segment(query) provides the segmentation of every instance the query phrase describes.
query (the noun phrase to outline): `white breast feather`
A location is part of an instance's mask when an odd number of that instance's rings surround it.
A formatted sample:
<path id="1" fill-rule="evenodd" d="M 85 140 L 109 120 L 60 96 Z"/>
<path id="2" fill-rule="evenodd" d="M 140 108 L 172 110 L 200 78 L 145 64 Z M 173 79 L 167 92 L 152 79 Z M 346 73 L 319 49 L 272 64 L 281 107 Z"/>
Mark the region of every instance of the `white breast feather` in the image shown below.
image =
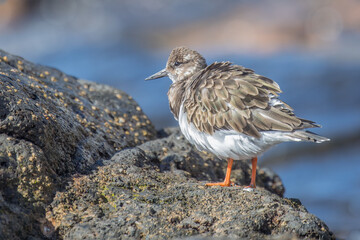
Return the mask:
<path id="1" fill-rule="evenodd" d="M 179 116 L 179 124 L 182 132 L 189 142 L 195 145 L 200 151 L 204 150 L 212 153 L 220 158 L 226 159 L 227 158 L 232 158 L 235 160 L 245 160 L 259 155 L 271 147 L 282 142 L 293 141 L 300 141 L 302 140 L 291 135 L 291 133 L 287 132 L 272 131 L 260 132 L 262 136 L 258 139 L 254 137 L 239 133 L 233 130 L 218 130 L 212 135 L 200 131 L 191 123 L 189 124 L 187 120 L 187 114 L 183 112 L 183 106 L 181 106 Z"/>

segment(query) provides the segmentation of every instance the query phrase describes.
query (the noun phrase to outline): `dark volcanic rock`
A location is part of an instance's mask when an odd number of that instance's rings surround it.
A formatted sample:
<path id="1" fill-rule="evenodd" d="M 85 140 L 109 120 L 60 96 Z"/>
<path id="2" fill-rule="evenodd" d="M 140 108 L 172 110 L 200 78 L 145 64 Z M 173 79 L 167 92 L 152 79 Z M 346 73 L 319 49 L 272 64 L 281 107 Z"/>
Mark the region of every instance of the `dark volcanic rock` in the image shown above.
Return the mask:
<path id="1" fill-rule="evenodd" d="M 189 236 L 242 238 L 247 239 L 296 239 L 301 238 L 328 239 L 334 238 L 324 223 L 305 209 L 298 200 L 283 198 L 260 187 L 251 192 L 245 191 L 240 187 L 223 188 L 219 187 L 206 187 L 200 180 L 213 180 L 220 177 L 220 163 L 216 161 L 209 155 L 197 151 L 191 147 L 176 130 L 170 136 L 148 142 L 137 147 L 121 151 L 114 156 L 91 174 L 76 177 L 71 185 L 63 193 L 58 193 L 47 211 L 47 218 L 57 230 L 58 237 L 69 239 L 168 239 L 176 238 L 181 239 Z M 264 187 L 275 186 L 272 191 L 279 193 L 279 189 L 283 189 L 280 180 L 275 174 L 260 170 L 258 172 L 262 179 L 267 179 L 268 183 L 262 183 Z M 250 170 L 246 163 L 240 162 L 240 169 L 246 172 Z M 234 171 L 235 180 L 239 177 L 238 171 Z"/>
<path id="2" fill-rule="evenodd" d="M 19 57 L 11 55 L 0 50 L 0 206 L 1 222 L 0 239 L 10 239 L 23 238 L 27 236 L 41 236 L 40 232 L 41 226 L 46 225 L 44 218 L 44 208 L 52 199 L 56 191 L 62 188 L 72 174 L 79 172 L 85 173 L 92 169 L 96 163 L 104 159 L 108 159 L 117 151 L 127 147 L 133 147 L 155 137 L 155 129 L 135 101 L 125 93 L 110 87 L 80 80 L 65 74 L 55 69 L 31 63 Z"/>
<path id="3" fill-rule="evenodd" d="M 210 154 L 198 151 L 187 142 L 177 129 L 164 129 L 156 136 L 154 128 L 135 101 L 125 93 L 110 87 L 76 79 L 55 69 L 34 64 L 0 50 L 0 239 L 185 239 L 206 238 L 255 239 L 296 239 L 300 238 L 331 239 L 333 235 L 324 223 L 305 209 L 298 200 L 282 198 L 284 188 L 278 176 L 270 170 L 258 168 L 257 189 L 249 192 L 238 186 L 227 188 L 205 186 L 204 181 L 218 181 L 223 179 L 226 162 L 218 160 Z M 235 161 L 232 181 L 244 186 L 249 183 L 251 170 L 248 162 Z"/>

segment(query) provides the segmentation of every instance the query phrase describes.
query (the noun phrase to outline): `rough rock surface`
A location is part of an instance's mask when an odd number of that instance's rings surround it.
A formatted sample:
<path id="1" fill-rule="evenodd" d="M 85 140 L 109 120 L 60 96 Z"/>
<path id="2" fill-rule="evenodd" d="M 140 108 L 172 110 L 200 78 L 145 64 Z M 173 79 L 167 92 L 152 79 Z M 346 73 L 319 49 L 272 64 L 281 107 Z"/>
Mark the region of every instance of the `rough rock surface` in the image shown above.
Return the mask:
<path id="1" fill-rule="evenodd" d="M 124 92 L 102 85 L 79 80 L 55 69 L 31 63 L 23 59 L 0 50 L 0 206 L 1 222 L 0 235 L 9 239 L 21 238 L 33 235 L 38 237 L 40 226 L 44 221 L 44 208 L 52 199 L 56 191 L 62 188 L 71 175 L 78 172 L 85 173 L 91 169 L 98 161 L 109 158 L 117 151 L 127 147 L 133 147 L 155 137 L 155 129 L 134 100 Z"/>
<path id="2" fill-rule="evenodd" d="M 228 237 L 232 239 L 283 239 L 289 237 L 295 239 L 299 238 L 332 239 L 332 234 L 324 223 L 305 209 L 298 200 L 283 198 L 261 187 L 249 192 L 238 186 L 228 188 L 214 187 L 206 187 L 201 180 L 210 180 L 220 177 L 218 163 L 211 157 L 192 148 L 178 131 L 174 131 L 170 136 L 148 142 L 137 147 L 121 151 L 115 155 L 91 174 L 74 177 L 73 181 L 65 191 L 57 194 L 53 202 L 47 210 L 47 218 L 57 230 L 57 234 L 65 239 L 161 239 L 182 238 L 194 235 L 205 237 Z M 266 186 L 278 186 L 272 188 L 266 187 L 277 194 L 283 189 L 280 181 L 276 174 L 269 174 L 265 171 L 258 170 L 258 174 L 265 182 L 257 182 Z M 249 164 L 239 161 L 237 165 L 242 172 L 250 172 Z M 235 178 L 244 179 L 235 170 Z"/>
<path id="3" fill-rule="evenodd" d="M 209 154 L 197 151 L 186 141 L 177 128 L 163 130 L 156 135 L 154 128 L 137 104 L 124 92 L 105 86 L 76 79 L 55 69 L 34 64 L 0 50 L 0 239 L 190 239 L 207 238 L 254 239 L 300 239 L 304 238 L 331 239 L 333 235 L 324 223 L 305 209 L 298 200 L 283 198 L 284 188 L 278 176 L 270 170 L 258 168 L 257 189 L 248 193 L 240 187 L 221 188 L 204 186 L 205 181 L 223 180 L 226 162 L 218 160 Z M 241 186 L 249 183 L 251 170 L 248 162 L 235 162 L 232 181 Z"/>

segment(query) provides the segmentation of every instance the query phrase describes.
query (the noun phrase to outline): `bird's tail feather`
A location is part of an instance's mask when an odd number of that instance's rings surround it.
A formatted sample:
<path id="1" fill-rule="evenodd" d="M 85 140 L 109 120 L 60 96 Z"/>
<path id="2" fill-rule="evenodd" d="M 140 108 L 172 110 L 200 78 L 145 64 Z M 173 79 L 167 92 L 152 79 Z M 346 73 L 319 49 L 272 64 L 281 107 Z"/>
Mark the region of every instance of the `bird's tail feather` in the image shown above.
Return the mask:
<path id="1" fill-rule="evenodd" d="M 296 131 L 292 133 L 292 137 L 293 136 L 300 139 L 305 141 L 309 141 L 317 143 L 321 143 L 323 142 L 330 141 L 330 139 L 316 134 L 312 132 L 308 131 Z"/>

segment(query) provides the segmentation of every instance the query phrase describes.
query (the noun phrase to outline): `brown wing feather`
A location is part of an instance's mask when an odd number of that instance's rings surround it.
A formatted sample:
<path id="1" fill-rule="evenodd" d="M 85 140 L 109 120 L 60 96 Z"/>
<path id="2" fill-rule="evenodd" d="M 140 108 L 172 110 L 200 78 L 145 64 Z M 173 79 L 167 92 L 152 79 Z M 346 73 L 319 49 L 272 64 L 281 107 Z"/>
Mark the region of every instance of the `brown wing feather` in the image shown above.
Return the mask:
<path id="1" fill-rule="evenodd" d="M 256 137 L 260 137 L 260 131 L 278 130 L 281 131 L 290 131 L 316 125 L 309 121 L 297 118 L 293 113 L 291 108 L 284 104 L 277 106 L 271 106 L 269 102 L 271 97 L 277 97 L 281 91 L 277 83 L 267 78 L 254 73 L 252 70 L 226 62 L 212 64 L 193 77 L 185 98 L 184 106 L 185 110 L 188 114 L 188 122 L 192 121 L 196 128 L 209 134 L 213 134 L 214 130 L 223 129 L 234 130 L 241 133 Z"/>

